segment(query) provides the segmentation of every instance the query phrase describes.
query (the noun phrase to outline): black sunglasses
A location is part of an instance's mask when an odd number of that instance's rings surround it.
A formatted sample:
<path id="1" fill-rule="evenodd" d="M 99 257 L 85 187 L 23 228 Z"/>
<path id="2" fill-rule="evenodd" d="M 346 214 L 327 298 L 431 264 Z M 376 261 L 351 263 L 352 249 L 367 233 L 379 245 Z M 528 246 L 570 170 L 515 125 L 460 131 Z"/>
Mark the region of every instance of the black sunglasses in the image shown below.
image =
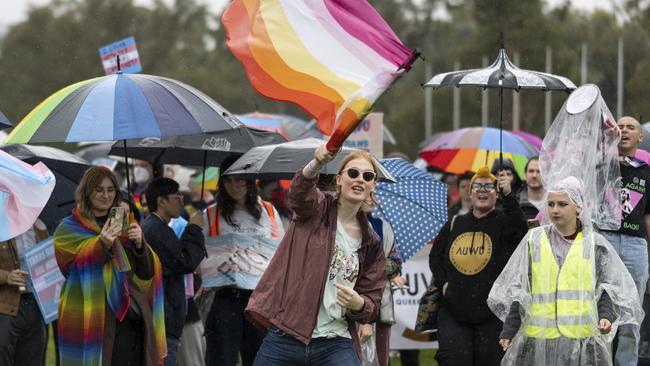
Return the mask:
<path id="1" fill-rule="evenodd" d="M 361 174 L 364 181 L 369 182 L 374 181 L 376 178 L 376 173 L 375 173 L 371 171 L 364 171 L 362 174 L 358 169 L 354 168 L 349 168 L 345 170 L 344 170 L 351 179 L 356 179 Z"/>

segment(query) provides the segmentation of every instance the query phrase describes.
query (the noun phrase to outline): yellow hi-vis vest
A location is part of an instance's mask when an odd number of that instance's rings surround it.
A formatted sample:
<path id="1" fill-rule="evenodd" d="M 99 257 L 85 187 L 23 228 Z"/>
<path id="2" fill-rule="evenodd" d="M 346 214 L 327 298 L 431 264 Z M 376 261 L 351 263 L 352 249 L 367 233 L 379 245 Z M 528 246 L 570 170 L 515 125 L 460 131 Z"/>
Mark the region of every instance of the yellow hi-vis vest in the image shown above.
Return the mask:
<path id="1" fill-rule="evenodd" d="M 537 227 L 541 240 L 537 242 L 532 242 L 535 232 L 531 231 L 529 242 L 532 280 L 531 287 L 531 301 L 523 331 L 525 336 L 535 338 L 551 339 L 563 336 L 575 339 L 586 338 L 600 334 L 597 328 L 598 321 L 597 306 L 595 295 L 595 262 L 594 257 L 595 243 L 593 234 L 589 243 L 585 245 L 581 231 L 576 237 L 561 268 L 558 265 L 545 230 Z"/>

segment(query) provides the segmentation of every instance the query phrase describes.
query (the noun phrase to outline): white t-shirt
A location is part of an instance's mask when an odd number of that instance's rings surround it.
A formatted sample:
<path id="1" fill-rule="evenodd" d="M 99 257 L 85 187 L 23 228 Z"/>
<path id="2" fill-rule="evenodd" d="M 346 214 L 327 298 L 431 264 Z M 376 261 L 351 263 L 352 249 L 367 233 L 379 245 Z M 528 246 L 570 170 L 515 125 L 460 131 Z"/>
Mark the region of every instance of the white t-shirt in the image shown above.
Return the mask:
<path id="1" fill-rule="evenodd" d="M 345 312 L 347 311 L 336 303 L 336 297 L 337 289 L 334 284 L 339 284 L 353 288 L 355 285 L 359 275 L 359 265 L 358 250 L 361 244 L 361 239 L 354 239 L 350 237 L 343 227 L 339 220 L 337 220 L 335 247 L 327 279 L 323 293 L 323 298 L 319 310 L 316 327 L 311 338 L 324 337 L 332 338 L 337 336 L 351 338 L 345 318 Z"/>
<path id="2" fill-rule="evenodd" d="M 545 200 L 534 200 L 528 199 L 528 200 L 533 206 L 537 208 L 538 211 L 541 211 L 543 207 L 544 201 Z"/>

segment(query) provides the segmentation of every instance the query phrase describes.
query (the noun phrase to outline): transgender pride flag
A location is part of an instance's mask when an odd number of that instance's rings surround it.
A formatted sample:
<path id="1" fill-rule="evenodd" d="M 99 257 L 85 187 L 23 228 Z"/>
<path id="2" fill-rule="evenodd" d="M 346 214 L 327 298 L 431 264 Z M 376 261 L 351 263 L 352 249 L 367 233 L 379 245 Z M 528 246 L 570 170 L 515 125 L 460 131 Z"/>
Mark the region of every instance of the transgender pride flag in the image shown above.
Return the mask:
<path id="1" fill-rule="evenodd" d="M 0 150 L 0 241 L 5 241 L 21 234 L 28 230 L 34 223 L 49 199 L 55 185 L 55 178 L 52 172 L 41 162 L 32 166 Z"/>
<path id="2" fill-rule="evenodd" d="M 396 35 L 372 6 L 365 0 L 234 0 L 221 18 L 227 33 L 227 45 L 243 65 L 251 83 L 261 94 L 274 99 L 293 102 L 301 107 L 316 119 L 322 133 L 333 136 L 327 146 L 330 151 L 336 150 L 370 110 L 374 103 L 393 82 L 409 69 L 417 54 L 403 45 Z"/>

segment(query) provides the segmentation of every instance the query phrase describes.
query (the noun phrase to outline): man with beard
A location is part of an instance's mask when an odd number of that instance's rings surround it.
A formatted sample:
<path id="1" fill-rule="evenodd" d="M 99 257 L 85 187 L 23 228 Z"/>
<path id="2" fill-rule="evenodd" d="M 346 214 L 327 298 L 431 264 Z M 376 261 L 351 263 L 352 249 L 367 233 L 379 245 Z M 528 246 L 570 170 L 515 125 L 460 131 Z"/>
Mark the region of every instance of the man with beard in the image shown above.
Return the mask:
<path id="1" fill-rule="evenodd" d="M 544 199 L 545 189 L 542 182 L 539 164 L 539 156 L 535 156 L 530 158 L 525 167 L 525 183 L 522 187 L 519 193 L 519 203 L 526 218 L 526 219 L 531 220 L 535 219 L 542 205 Z"/>

